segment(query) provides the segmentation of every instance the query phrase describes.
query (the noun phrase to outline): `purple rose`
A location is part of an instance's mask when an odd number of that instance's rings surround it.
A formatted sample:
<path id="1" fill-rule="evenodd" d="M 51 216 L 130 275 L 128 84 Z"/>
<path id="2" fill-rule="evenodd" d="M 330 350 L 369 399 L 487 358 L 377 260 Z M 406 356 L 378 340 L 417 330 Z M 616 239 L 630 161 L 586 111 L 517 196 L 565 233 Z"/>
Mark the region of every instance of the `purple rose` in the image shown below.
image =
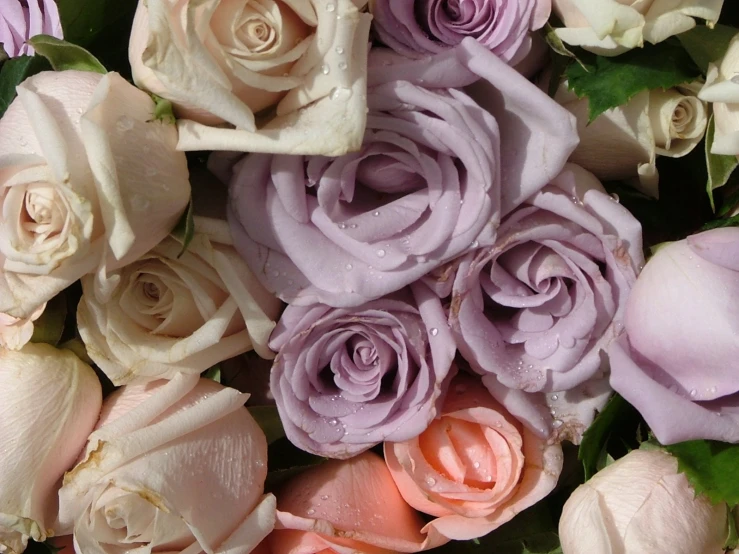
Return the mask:
<path id="1" fill-rule="evenodd" d="M 546 184 L 561 168 L 577 142 L 571 116 L 524 78 L 472 40 L 436 60 L 411 63 L 388 57 L 375 57 L 368 96 L 369 113 L 363 147 L 359 152 L 335 158 L 252 154 L 237 164 L 231 182 L 230 222 L 237 247 L 266 287 L 285 301 L 305 305 L 318 302 L 336 306 L 355 306 L 398 290 L 478 244 L 491 244 L 501 217 Z M 450 88 L 423 88 L 412 81 L 451 87 L 473 83 L 482 74 L 493 84 L 481 81 L 475 92 L 484 95 L 486 111 L 466 93 Z"/>
<path id="2" fill-rule="evenodd" d="M 628 300 L 624 320 L 626 332 L 608 351 L 611 365 L 611 385 L 642 414 L 659 441 L 665 445 L 699 438 L 739 443 L 739 373 L 736 368 L 739 346 L 739 228 L 723 228 L 698 234 L 660 248 L 643 270 Z"/>
<path id="3" fill-rule="evenodd" d="M 546 22 L 551 12 L 551 0 L 375 0 L 369 4 L 374 17 L 373 27 L 379 39 L 393 50 L 407 57 L 416 58 L 434 54 L 457 45 L 466 37 L 471 37 L 490 50 L 505 62 L 513 65 L 522 59 L 531 48 L 531 31 L 541 28 Z"/>
<path id="4" fill-rule="evenodd" d="M 62 30 L 57 6 L 54 0 L 0 0 L 0 44 L 10 58 L 22 55 L 33 55 L 34 51 L 26 42 L 29 38 L 39 34 L 44 34 L 62 38 Z"/>
<path id="5" fill-rule="evenodd" d="M 566 391 L 593 378 L 602 377 L 601 365 L 602 351 L 622 330 L 621 320 L 627 297 L 643 259 L 641 225 L 627 210 L 606 194 L 594 176 L 578 166 L 568 165 L 558 177 L 504 220 L 495 245 L 472 252 L 461 260 L 454 283 L 449 317 L 461 353 L 476 372 L 493 375 L 505 387 L 531 392 Z"/>
<path id="6" fill-rule="evenodd" d="M 278 352 L 271 372 L 271 387 L 287 436 L 296 446 L 314 454 L 336 458 L 349 458 L 385 440 L 400 441 L 414 437 L 424 431 L 437 412 L 437 406 L 450 373 L 455 347 L 439 298 L 423 285 L 416 284 L 397 293 L 355 308 L 332 308 L 322 305 L 308 307 L 288 306 L 273 334 L 270 346 Z"/>

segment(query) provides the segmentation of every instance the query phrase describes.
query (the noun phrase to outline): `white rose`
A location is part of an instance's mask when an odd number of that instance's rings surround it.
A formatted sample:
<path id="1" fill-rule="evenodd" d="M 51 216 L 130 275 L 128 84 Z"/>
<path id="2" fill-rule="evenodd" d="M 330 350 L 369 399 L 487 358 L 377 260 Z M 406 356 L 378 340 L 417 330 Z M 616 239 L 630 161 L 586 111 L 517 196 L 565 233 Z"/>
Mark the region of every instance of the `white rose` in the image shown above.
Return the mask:
<path id="1" fill-rule="evenodd" d="M 371 16 L 359 12 L 367 0 L 182 0 L 140 0 L 129 45 L 129 56 L 136 85 L 173 101 L 181 118 L 179 148 L 185 150 L 223 150 L 336 155 L 360 148 L 366 119 L 366 64 Z"/>
<path id="2" fill-rule="evenodd" d="M 712 154 L 739 156 L 739 34 L 732 39 L 732 40 L 726 53 L 718 66 L 711 64 L 708 71 L 707 82 L 699 94 L 699 98 L 705 101 L 713 103 L 713 110 L 715 122 L 715 131 L 714 140 L 711 150 Z"/>
<path id="3" fill-rule="evenodd" d="M 26 80 L 17 89 L 18 95 L 0 120 L 0 312 L 21 319 L 28 319 L 38 307 L 85 274 L 97 271 L 101 285 L 107 272 L 134 260 L 154 246 L 169 233 L 187 204 L 190 192 L 185 154 L 175 151 L 177 132 L 174 126 L 153 120 L 154 103 L 148 95 L 132 86 L 116 73 L 102 75 L 88 71 L 43 72 Z"/>
<path id="4" fill-rule="evenodd" d="M 704 136 L 708 120 L 706 105 L 695 96 L 696 86 L 688 86 L 664 90 L 643 91 L 635 96 L 626 104 L 606 111 L 588 125 L 589 102 L 586 98 L 580 99 L 567 88 L 567 82 L 562 82 L 555 96 L 555 100 L 576 116 L 580 143 L 569 160 L 587 169 L 603 181 L 631 179 L 634 186 L 650 196 L 657 197 L 659 180 L 656 165 L 656 156 L 681 157 L 687 155 L 697 146 Z"/>
<path id="5" fill-rule="evenodd" d="M 248 396 L 198 376 L 180 374 L 171 380 L 123 387 L 105 399 L 97 430 L 89 437 L 84 460 L 66 474 L 59 495 L 59 535 L 73 532 L 76 552 L 87 554 L 118 554 L 122 552 L 158 552 L 190 554 L 247 554 L 274 528 L 276 500 L 272 494 L 262 494 L 267 471 L 267 443 L 263 432 L 243 405 Z"/>
<path id="6" fill-rule="evenodd" d="M 0 443 L 3 447 L 0 462 L 0 552 L 15 554 L 22 553 L 29 538 L 40 542 L 53 534 L 50 530 L 56 516 L 57 498 L 61 477 L 75 462 L 83 448 L 88 435 L 93 429 L 100 413 L 102 398 L 101 386 L 92 368 L 80 360 L 70 351 L 56 349 L 46 344 L 28 344 L 21 351 L 0 350 Z"/>
<path id="7" fill-rule="evenodd" d="M 179 372 L 198 374 L 217 363 L 253 349 L 263 357 L 272 358 L 267 342 L 282 304 L 263 287 L 233 247 L 227 223 L 222 220 L 196 217 L 196 233 L 186 251 L 178 258 L 183 245 L 170 236 L 152 250 L 113 275 L 118 283 L 109 300 L 98 298 L 94 291 L 93 276 L 82 278 L 83 295 L 78 306 L 78 328 L 89 355 L 116 385 L 173 377 Z"/>
<path id="8" fill-rule="evenodd" d="M 554 13 L 564 22 L 564 27 L 556 30 L 556 34 L 565 42 L 604 56 L 614 56 L 636 47 L 643 47 L 644 41 L 654 44 L 661 42 L 667 38 L 691 30 L 696 24 L 696 18 L 705 20 L 710 27 L 717 22 L 723 5 L 723 0 L 552 0 Z"/>

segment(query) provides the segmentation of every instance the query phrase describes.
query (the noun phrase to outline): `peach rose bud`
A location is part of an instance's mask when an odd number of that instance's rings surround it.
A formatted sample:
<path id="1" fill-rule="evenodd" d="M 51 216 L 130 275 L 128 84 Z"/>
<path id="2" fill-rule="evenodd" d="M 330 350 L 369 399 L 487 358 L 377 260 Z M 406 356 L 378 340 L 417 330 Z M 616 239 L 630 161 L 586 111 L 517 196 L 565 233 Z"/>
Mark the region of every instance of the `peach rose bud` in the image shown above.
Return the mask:
<path id="1" fill-rule="evenodd" d="M 562 469 L 563 459 L 561 445 L 548 445 L 546 440 L 532 433 L 511 416 L 489 393 L 476 378 L 460 373 L 451 384 L 440 418 L 433 421 L 427 430 L 415 439 L 397 443 L 385 442 L 385 460 L 401 494 L 412 507 L 438 518 L 426 525 L 422 531 L 456 540 L 468 540 L 483 536 L 510 520 L 518 513 L 539 501 L 554 489 Z"/>

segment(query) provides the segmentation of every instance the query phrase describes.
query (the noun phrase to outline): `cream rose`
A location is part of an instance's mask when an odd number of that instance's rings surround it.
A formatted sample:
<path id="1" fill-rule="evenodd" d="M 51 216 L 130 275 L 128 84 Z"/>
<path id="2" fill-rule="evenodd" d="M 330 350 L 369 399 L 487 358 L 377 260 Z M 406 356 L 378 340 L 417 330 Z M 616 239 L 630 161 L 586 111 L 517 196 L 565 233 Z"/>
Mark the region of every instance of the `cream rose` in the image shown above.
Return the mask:
<path id="1" fill-rule="evenodd" d="M 723 0 L 552 0 L 554 13 L 563 21 L 565 27 L 556 29 L 556 34 L 565 42 L 604 56 L 614 56 L 636 47 L 642 47 L 645 41 L 654 44 L 661 42 L 669 37 L 692 29 L 696 24 L 696 18 L 705 20 L 710 27 L 717 22 L 723 5 Z"/>
<path id="2" fill-rule="evenodd" d="M 106 281 L 106 272 L 135 260 L 162 240 L 176 223 L 190 196 L 186 157 L 175 151 L 177 136 L 176 127 L 153 119 L 154 104 L 148 95 L 132 86 L 116 73 L 101 75 L 87 71 L 43 72 L 28 79 L 17 88 L 18 94 L 0 121 L 0 312 L 19 319 L 27 319 L 46 301 L 84 275 L 97 271 L 100 284 Z"/>
<path id="3" fill-rule="evenodd" d="M 699 93 L 699 98 L 708 102 L 712 102 L 715 125 L 714 141 L 710 151 L 714 154 L 739 156 L 739 77 L 739 34 L 732 39 L 732 40 L 726 53 L 718 66 L 713 64 L 709 67 L 706 84 Z"/>
<path id="4" fill-rule="evenodd" d="M 634 178 L 632 184 L 650 196 L 657 197 L 659 180 L 656 165 L 656 156 L 681 157 L 687 155 L 698 145 L 704 136 L 708 120 L 708 113 L 705 103 L 696 97 L 697 87 L 692 85 L 666 90 L 643 91 L 635 96 L 627 104 L 608 110 L 588 125 L 588 102 L 587 98 L 580 99 L 568 89 L 566 81 L 560 85 L 554 99 L 576 116 L 580 143 L 570 158 L 571 162 L 578 164 L 592 172 L 601 180 L 618 180 Z"/>
<path id="5" fill-rule="evenodd" d="M 40 542 L 53 534 L 50 529 L 56 516 L 59 481 L 66 470 L 72 466 L 84 447 L 87 437 L 94 427 L 100 412 L 102 397 L 101 386 L 92 368 L 80 360 L 70 351 L 56 349 L 46 344 L 28 344 L 21 351 L 0 350 L 0 443 L 3 447 L 0 463 L 0 552 L 15 554 L 22 553 L 29 538 Z"/>
<path id="6" fill-rule="evenodd" d="M 63 486 L 59 492 L 59 536 L 73 532 L 76 551 L 85 554 L 116 554 L 122 552 L 139 552 L 247 554 L 273 529 L 275 521 L 275 497 L 263 492 L 267 469 L 267 443 L 263 432 L 243 405 L 248 396 L 198 376 L 180 374 L 172 380 L 123 387 L 105 399 L 97 430 L 89 437 L 83 461 L 65 475 Z"/>
<path id="7" fill-rule="evenodd" d="M 136 85 L 173 101 L 181 118 L 179 148 L 185 150 L 227 150 L 305 154 L 339 155 L 360 148 L 366 117 L 366 70 L 370 16 L 359 12 L 367 0 L 183 0 L 139 0 L 128 52 Z"/>
<path id="8" fill-rule="evenodd" d="M 78 307 L 78 328 L 89 355 L 116 385 L 170 378 L 180 372 L 198 374 L 216 363 L 253 349 L 264 358 L 274 357 L 266 344 L 280 310 L 280 302 L 265 290 L 232 246 L 227 223 L 218 219 L 196 218 L 196 233 L 186 251 L 179 257 L 183 245 L 169 236 L 151 251 L 113 275 L 118 284 L 109 300 L 102 300 L 94 294 L 94 279 L 90 275 L 82 279 L 83 295 Z"/>

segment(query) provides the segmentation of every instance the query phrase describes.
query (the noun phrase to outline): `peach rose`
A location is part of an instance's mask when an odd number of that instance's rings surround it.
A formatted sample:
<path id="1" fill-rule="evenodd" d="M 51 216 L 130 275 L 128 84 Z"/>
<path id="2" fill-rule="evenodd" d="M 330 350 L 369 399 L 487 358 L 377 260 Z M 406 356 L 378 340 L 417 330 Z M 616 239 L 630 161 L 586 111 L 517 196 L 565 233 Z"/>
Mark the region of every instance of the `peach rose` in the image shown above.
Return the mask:
<path id="1" fill-rule="evenodd" d="M 381 457 L 371 452 L 366 452 L 345 461 L 331 460 L 309 469 L 286 483 L 277 494 L 278 499 L 277 526 L 267 539 L 266 545 L 272 554 L 332 554 L 364 553 L 381 554 L 396 552 L 416 552 L 442 545 L 448 540 L 435 534 L 425 535 L 421 530 L 424 521 L 402 498 Z"/>
<path id="2" fill-rule="evenodd" d="M 102 397 L 101 387 L 93 369 L 68 350 L 59 350 L 47 344 L 27 344 L 22 350 L 16 351 L 0 349 L 0 443 L 3 447 L 0 462 L 0 552 L 15 554 L 23 552 L 29 538 L 40 542 L 53 534 L 50 530 L 56 516 L 58 491 L 61 477 L 75 462 L 83 448 L 87 437 L 94 427 L 100 412 Z"/>
<path id="3" fill-rule="evenodd" d="M 385 443 L 385 456 L 388 467 L 403 497 L 413 507 L 438 518 L 426 525 L 423 531 L 457 540 L 467 540 L 483 536 L 510 520 L 518 513 L 539 501 L 553 490 L 562 469 L 563 459 L 561 445 L 548 445 L 546 441 L 525 428 L 494 400 L 477 379 L 460 373 L 452 383 L 440 417 L 433 421 L 427 430 L 415 439 L 398 443 Z"/>
<path id="4" fill-rule="evenodd" d="M 0 120 L 0 313 L 26 320 L 43 304 L 80 277 L 97 271 L 99 284 L 106 283 L 106 273 L 135 260 L 167 236 L 189 201 L 190 189 L 185 155 L 175 151 L 177 132 L 173 125 L 154 120 L 154 103 L 148 95 L 131 85 L 116 73 L 101 74 L 78 71 L 38 73 L 17 87 L 18 95 Z"/>
<path id="5" fill-rule="evenodd" d="M 243 405 L 248 396 L 196 375 L 180 374 L 171 380 L 123 387 L 105 399 L 97 430 L 89 437 L 83 461 L 66 474 L 59 495 L 59 534 L 74 533 L 75 549 L 81 553 L 112 554 L 124 551 L 141 552 L 247 554 L 273 529 L 275 518 L 275 497 L 263 492 L 267 469 L 267 441 L 261 429 Z"/>
<path id="6" fill-rule="evenodd" d="M 129 56 L 135 84 L 173 102 L 180 117 L 180 148 L 184 150 L 222 150 L 337 155 L 360 148 L 366 117 L 366 75 L 368 39 L 371 16 L 360 12 L 367 0 L 182 0 L 140 0 L 129 45 Z"/>

